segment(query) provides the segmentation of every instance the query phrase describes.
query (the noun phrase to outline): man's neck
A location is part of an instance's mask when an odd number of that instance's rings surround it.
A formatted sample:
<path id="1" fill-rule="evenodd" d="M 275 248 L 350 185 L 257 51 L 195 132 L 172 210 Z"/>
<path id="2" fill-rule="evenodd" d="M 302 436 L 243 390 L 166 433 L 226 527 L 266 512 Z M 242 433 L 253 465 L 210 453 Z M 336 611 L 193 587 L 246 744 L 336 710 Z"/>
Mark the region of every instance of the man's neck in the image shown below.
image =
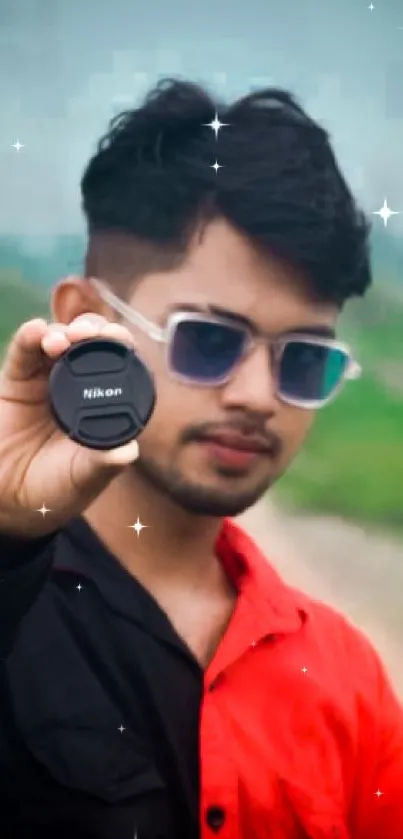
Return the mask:
<path id="1" fill-rule="evenodd" d="M 236 588 L 228 578 L 215 552 L 215 544 L 221 524 L 221 520 L 192 516 L 179 509 L 166 498 L 153 492 L 150 487 L 140 487 L 128 470 L 119 476 L 85 513 L 85 518 L 111 552 L 121 563 L 150 593 L 171 621 L 177 633 L 185 642 L 203 669 L 208 666 L 231 619 L 237 597 Z M 145 526 L 138 535 L 132 527 L 137 521 Z"/>
<path id="2" fill-rule="evenodd" d="M 215 554 L 215 544 L 222 522 L 216 518 L 198 517 L 180 509 L 167 498 L 150 487 L 141 485 L 138 477 L 127 470 L 119 475 L 85 512 L 84 517 L 106 546 L 129 571 L 147 584 L 147 579 L 162 578 L 173 581 L 177 579 L 192 585 L 192 581 L 199 581 L 204 578 L 206 583 L 222 575 L 221 569 L 217 568 L 217 558 Z M 138 521 L 144 528 L 136 531 L 133 527 Z"/>

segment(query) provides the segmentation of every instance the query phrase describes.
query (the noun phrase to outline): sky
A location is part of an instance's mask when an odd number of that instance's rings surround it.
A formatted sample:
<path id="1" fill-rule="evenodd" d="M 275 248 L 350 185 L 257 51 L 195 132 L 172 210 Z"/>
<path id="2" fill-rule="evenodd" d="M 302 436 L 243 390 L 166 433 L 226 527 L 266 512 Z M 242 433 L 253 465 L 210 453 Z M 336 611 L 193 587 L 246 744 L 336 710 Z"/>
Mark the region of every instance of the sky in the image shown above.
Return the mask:
<path id="1" fill-rule="evenodd" d="M 62 233 L 82 233 L 84 229 L 80 208 L 79 183 L 82 171 L 109 119 L 120 110 L 137 105 L 143 95 L 161 76 L 178 76 L 207 84 L 211 90 L 230 100 L 257 87 L 273 84 L 291 90 L 313 116 L 329 130 L 343 170 L 368 213 L 380 209 L 386 196 L 389 207 L 401 213 L 388 221 L 388 232 L 403 238 L 403 0 L 374 0 L 370 10 L 368 0 L 185 0 L 119 0 L 102 3 L 97 0 L 0 0 L 0 235 L 15 234 L 28 237 L 51 236 Z M 373 216 L 374 224 L 384 227 L 381 218 Z M 17 141 L 24 146 L 18 152 L 13 146 Z"/>

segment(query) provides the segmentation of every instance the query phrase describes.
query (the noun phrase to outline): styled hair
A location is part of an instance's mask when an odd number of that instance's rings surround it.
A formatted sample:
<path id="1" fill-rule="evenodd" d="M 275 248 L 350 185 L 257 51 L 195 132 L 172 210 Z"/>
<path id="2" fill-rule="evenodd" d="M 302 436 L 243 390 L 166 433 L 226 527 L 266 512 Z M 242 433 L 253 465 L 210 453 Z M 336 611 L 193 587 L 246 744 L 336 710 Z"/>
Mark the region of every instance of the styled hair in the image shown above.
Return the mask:
<path id="1" fill-rule="evenodd" d="M 321 302 L 342 306 L 349 297 L 363 295 L 371 283 L 368 220 L 357 204 L 338 166 L 327 132 L 305 113 L 298 101 L 287 91 L 270 87 L 247 95 L 228 105 L 219 101 L 198 84 L 169 78 L 160 81 L 137 108 L 125 111 L 112 119 L 82 177 L 82 206 L 86 218 L 89 238 L 86 273 L 99 273 L 111 252 L 111 244 L 118 242 L 122 272 L 128 272 L 126 244 L 131 247 L 130 277 L 139 276 L 157 268 L 169 269 L 183 262 L 193 237 L 212 220 L 222 218 L 247 238 L 260 253 L 276 256 L 300 271 L 306 279 L 311 293 Z M 119 259 L 114 252 L 104 270 L 119 269 Z M 210 125 L 216 113 L 221 123 L 225 123 L 216 136 Z M 213 165 L 216 161 L 221 168 L 216 171 Z"/>

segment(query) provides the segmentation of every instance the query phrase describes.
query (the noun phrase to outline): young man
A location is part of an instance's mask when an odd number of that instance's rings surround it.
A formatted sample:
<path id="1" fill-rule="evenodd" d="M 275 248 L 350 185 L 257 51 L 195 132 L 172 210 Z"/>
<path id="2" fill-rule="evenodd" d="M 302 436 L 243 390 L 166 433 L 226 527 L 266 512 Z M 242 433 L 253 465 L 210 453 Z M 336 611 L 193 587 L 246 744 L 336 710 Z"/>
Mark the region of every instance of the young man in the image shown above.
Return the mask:
<path id="1" fill-rule="evenodd" d="M 373 648 L 341 615 L 286 585 L 248 537 L 230 519 L 256 502 L 283 474 L 305 440 L 316 414 L 358 370 L 347 349 L 336 342 L 336 324 L 344 302 L 369 287 L 368 228 L 337 166 L 325 131 L 311 120 L 288 93 L 266 89 L 224 108 L 198 86 L 169 80 L 151 93 L 142 106 L 115 120 L 83 176 L 82 191 L 89 236 L 85 276 L 63 279 L 52 292 L 53 324 L 38 320 L 23 324 L 10 343 L 0 380 L 1 679 L 0 834 L 3 838 L 87 837 L 93 839 L 210 839 L 401 839 L 403 832 L 403 713 Z M 73 342 L 101 334 L 135 347 L 154 376 L 158 400 L 153 415 L 138 441 L 110 452 L 95 452 L 70 441 L 54 423 L 48 405 L 48 377 L 52 364 Z M 209 125 L 217 110 L 223 124 L 216 138 Z M 133 532 L 137 519 L 146 529 Z"/>

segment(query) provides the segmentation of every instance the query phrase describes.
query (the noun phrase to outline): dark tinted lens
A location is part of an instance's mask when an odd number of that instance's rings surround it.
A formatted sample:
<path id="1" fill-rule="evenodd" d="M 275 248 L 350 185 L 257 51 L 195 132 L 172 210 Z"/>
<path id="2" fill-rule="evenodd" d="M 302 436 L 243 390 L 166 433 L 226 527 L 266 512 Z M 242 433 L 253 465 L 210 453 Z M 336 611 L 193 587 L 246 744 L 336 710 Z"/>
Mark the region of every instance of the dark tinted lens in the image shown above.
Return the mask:
<path id="1" fill-rule="evenodd" d="M 225 377 L 241 357 L 246 339 L 245 333 L 240 329 L 224 324 L 217 324 L 213 322 L 193 320 L 190 318 L 185 321 L 181 321 L 176 328 L 171 349 L 171 355 L 170 359 L 172 367 L 176 372 L 194 381 L 205 382 L 219 380 Z"/>
<path id="2" fill-rule="evenodd" d="M 318 401 L 327 399 L 338 385 L 345 372 L 349 358 L 346 352 L 337 348 L 319 345 L 295 340 L 286 345 L 282 358 L 279 373 L 279 385 L 280 393 L 293 399 L 300 399 L 306 401 Z"/>

